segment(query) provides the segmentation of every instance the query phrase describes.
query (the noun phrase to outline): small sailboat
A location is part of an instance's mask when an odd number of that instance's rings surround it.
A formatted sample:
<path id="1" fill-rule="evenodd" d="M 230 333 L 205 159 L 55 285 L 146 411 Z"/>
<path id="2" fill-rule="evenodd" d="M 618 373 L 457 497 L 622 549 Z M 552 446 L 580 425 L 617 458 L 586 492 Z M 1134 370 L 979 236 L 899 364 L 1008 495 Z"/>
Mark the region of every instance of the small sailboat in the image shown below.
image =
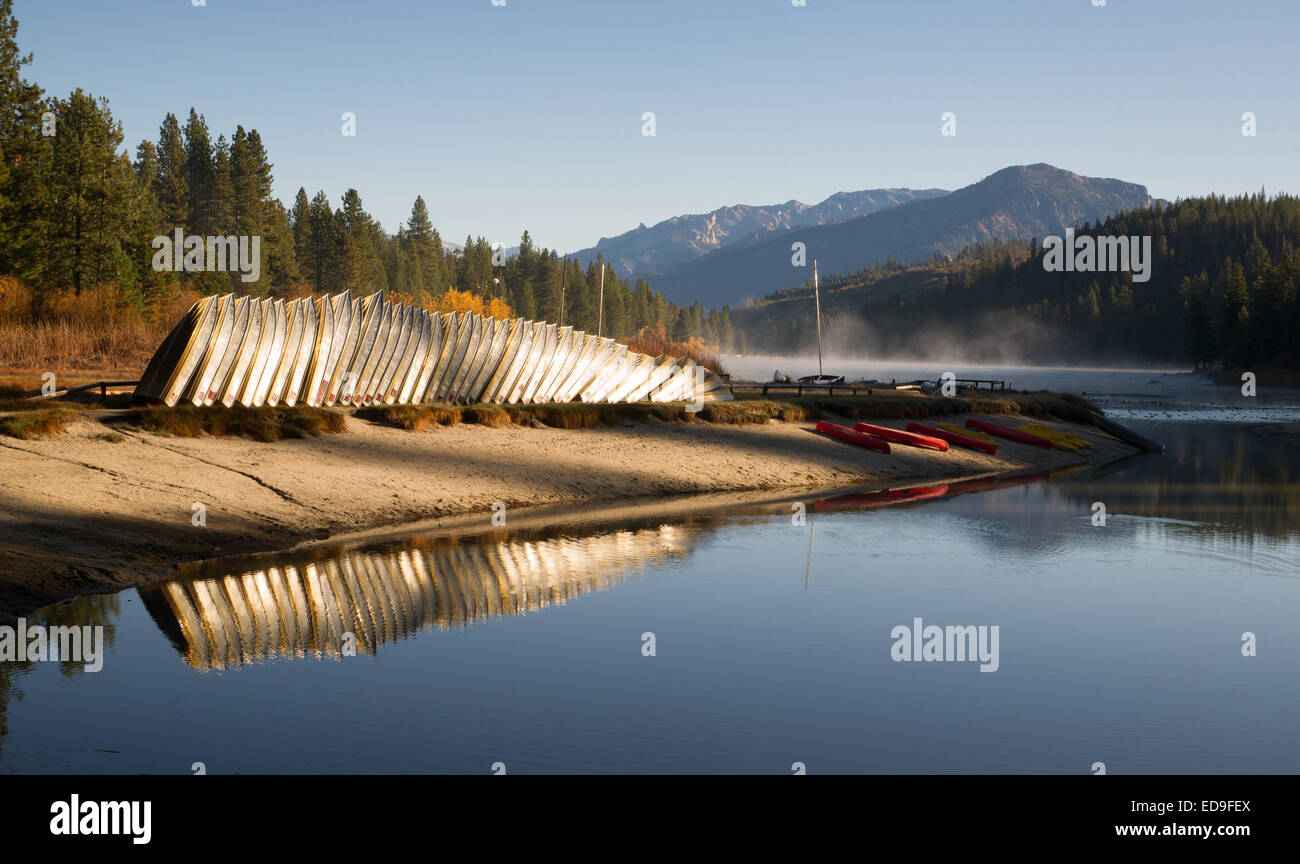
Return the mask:
<path id="1" fill-rule="evenodd" d="M 823 367 L 822 330 L 817 259 L 814 259 L 814 289 L 816 324 L 818 347 L 818 362 L 819 370 L 818 374 L 800 377 L 793 383 L 821 386 L 842 384 L 846 383 L 845 377 L 841 375 L 825 374 Z"/>

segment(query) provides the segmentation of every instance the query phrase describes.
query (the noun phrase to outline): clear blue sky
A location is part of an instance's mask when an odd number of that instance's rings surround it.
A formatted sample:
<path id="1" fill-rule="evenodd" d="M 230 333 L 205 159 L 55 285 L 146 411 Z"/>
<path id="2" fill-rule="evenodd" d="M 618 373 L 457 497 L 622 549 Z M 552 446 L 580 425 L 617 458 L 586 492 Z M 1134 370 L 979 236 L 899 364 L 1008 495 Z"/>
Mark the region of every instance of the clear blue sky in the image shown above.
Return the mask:
<path id="1" fill-rule="evenodd" d="M 810 0 L 800 9 L 787 0 L 509 0 L 503 8 L 482 0 L 213 0 L 197 9 L 188 0 L 16 0 L 20 45 L 36 55 L 28 74 L 54 95 L 79 87 L 109 98 L 132 150 L 141 138 L 155 139 L 164 112 L 205 114 L 214 136 L 242 124 L 260 131 L 275 165 L 275 193 L 288 205 L 299 186 L 325 190 L 334 202 L 351 186 L 388 231 L 395 231 L 422 193 L 444 238 L 460 242 L 468 232 L 513 246 L 525 227 L 541 245 L 571 251 L 638 225 L 734 203 L 815 202 L 836 191 L 889 186 L 958 188 L 1010 164 L 1046 162 L 1080 173 L 1145 183 L 1160 198 L 1259 190 L 1300 192 L 1300 140 L 1297 0 L 1109 0 L 1102 9 L 1085 0 Z M 1242 112 L 1258 115 L 1258 137 L 1241 137 Z M 940 114 L 957 114 L 957 137 L 940 136 Z M 357 114 L 357 137 L 339 134 L 344 111 Z M 656 112 L 657 136 L 641 135 L 641 112 Z"/>

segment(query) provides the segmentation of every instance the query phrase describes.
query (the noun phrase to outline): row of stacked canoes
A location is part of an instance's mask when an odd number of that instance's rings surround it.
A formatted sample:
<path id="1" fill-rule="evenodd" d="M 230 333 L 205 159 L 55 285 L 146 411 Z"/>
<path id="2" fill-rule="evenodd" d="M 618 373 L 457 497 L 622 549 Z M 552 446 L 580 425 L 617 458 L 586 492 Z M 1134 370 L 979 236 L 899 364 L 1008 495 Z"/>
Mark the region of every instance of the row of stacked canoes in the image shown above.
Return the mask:
<path id="1" fill-rule="evenodd" d="M 435 313 L 419 307 L 390 303 L 380 292 L 360 299 L 346 292 L 334 296 L 291 300 L 226 295 L 203 298 L 190 309 L 153 356 L 136 389 L 136 397 L 174 405 L 184 400 L 197 405 L 351 405 L 438 402 L 540 403 L 544 402 L 729 401 L 732 397 L 725 383 L 713 372 L 685 358 L 639 354 L 619 343 L 569 327 L 522 319 L 498 319 L 473 313 Z"/>

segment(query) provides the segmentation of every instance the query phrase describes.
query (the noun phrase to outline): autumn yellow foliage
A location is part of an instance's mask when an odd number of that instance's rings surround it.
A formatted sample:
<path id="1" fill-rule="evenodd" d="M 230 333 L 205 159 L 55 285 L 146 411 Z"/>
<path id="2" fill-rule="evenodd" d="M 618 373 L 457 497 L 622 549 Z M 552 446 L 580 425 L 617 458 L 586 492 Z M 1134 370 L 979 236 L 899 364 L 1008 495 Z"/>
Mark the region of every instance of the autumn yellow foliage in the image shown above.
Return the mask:
<path id="1" fill-rule="evenodd" d="M 453 287 L 431 302 L 419 303 L 413 296 L 399 292 L 388 292 L 387 297 L 391 302 L 420 306 L 431 312 L 443 314 L 454 312 L 460 314 L 472 313 L 500 319 L 507 319 L 515 316 L 507 301 L 494 297 L 487 300 L 471 291 L 462 291 Z"/>
<path id="2" fill-rule="evenodd" d="M 511 308 L 504 300 L 494 297 L 485 302 L 483 298 L 470 291 L 462 291 L 455 288 L 450 288 L 428 308 L 439 313 L 478 314 L 500 319 L 510 318 L 513 314 Z"/>

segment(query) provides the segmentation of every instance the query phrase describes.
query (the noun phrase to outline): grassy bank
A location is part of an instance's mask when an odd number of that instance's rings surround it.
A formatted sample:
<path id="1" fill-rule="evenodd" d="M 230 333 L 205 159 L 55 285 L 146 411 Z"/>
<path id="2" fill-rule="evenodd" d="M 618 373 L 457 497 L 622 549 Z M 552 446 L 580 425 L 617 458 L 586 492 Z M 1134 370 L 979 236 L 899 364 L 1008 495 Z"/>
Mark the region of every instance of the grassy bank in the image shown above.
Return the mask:
<path id="1" fill-rule="evenodd" d="M 36 439 L 63 432 L 77 416 L 77 412 L 64 406 L 50 407 L 46 404 L 37 410 L 19 412 L 0 417 L 0 435 L 26 440 Z"/>
<path id="2" fill-rule="evenodd" d="M 266 442 L 345 432 L 346 422 L 344 414 L 335 410 L 297 406 L 291 408 L 277 407 L 248 408 L 237 406 L 232 408 L 180 405 L 175 407 L 155 406 L 131 409 L 115 421 L 116 425 L 162 435 L 191 438 L 206 435 L 217 437 L 241 437 Z"/>
<path id="3" fill-rule="evenodd" d="M 111 425 L 176 437 L 243 437 L 266 442 L 347 431 L 345 418 L 350 413 L 364 421 L 409 431 L 459 425 L 579 429 L 635 423 L 746 425 L 772 422 L 801 423 L 822 420 L 916 420 L 960 414 L 1048 416 L 1089 424 L 1092 404 L 1075 395 L 1042 393 L 1001 396 L 939 397 L 907 392 L 878 391 L 869 396 L 806 396 L 785 400 L 751 399 L 707 403 L 696 413 L 683 403 L 497 405 L 493 404 L 455 405 L 445 403 L 373 406 L 360 409 L 293 407 L 231 408 L 184 405 L 136 407 L 105 419 Z M 19 438 L 60 433 L 77 415 L 76 408 L 123 408 L 128 396 L 113 397 L 107 406 L 97 401 L 76 405 L 18 398 L 13 391 L 0 392 L 0 433 Z"/>
<path id="4" fill-rule="evenodd" d="M 806 396 L 788 400 L 741 399 L 731 402 L 707 402 L 699 412 L 690 412 L 683 403 L 505 405 L 456 406 L 448 404 L 377 406 L 357 410 L 357 418 L 414 432 L 435 425 L 447 426 L 464 423 L 498 426 L 516 424 L 569 429 L 616 425 L 621 422 L 680 423 L 700 422 L 739 425 L 776 421 L 796 423 L 820 420 L 919 419 L 969 413 L 1034 416 L 1054 416 L 1075 422 L 1090 423 L 1089 410 L 1097 410 L 1090 402 L 1072 394 L 1020 394 L 1014 397 L 932 397 L 878 392 L 870 396 L 819 397 Z"/>

